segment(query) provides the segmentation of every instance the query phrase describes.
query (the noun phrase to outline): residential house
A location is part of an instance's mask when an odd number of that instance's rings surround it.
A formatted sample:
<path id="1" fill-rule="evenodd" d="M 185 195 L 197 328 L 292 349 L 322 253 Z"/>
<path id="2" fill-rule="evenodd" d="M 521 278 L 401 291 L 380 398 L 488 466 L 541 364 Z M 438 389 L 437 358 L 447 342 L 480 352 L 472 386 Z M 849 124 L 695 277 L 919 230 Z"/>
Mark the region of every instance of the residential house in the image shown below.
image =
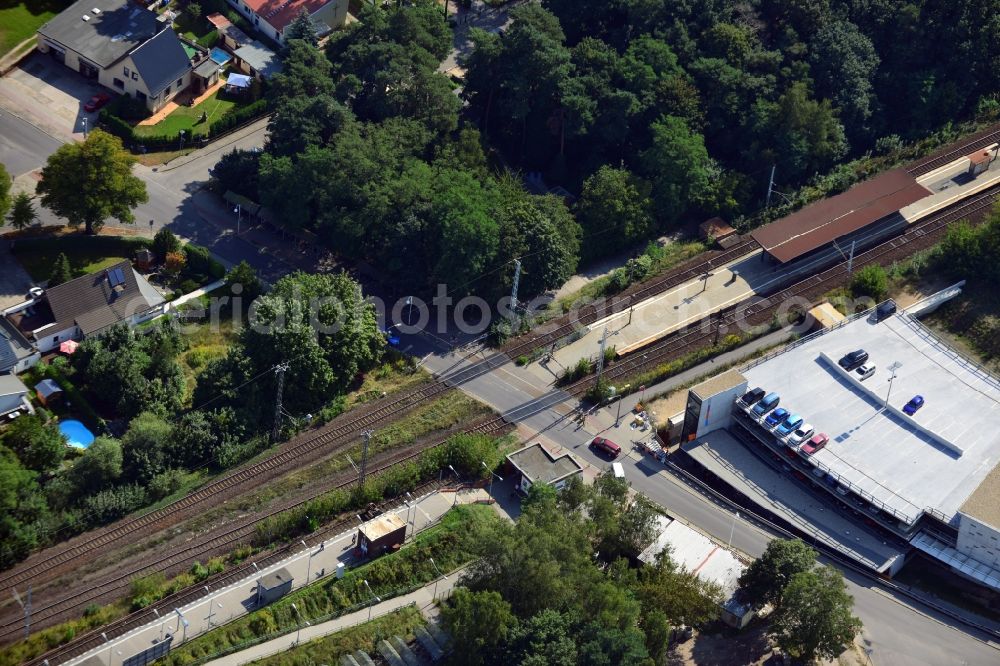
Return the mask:
<path id="1" fill-rule="evenodd" d="M 34 413 L 34 410 L 28 398 L 28 389 L 17 377 L 10 375 L 0 375 L 0 424 L 8 422 L 25 413 Z"/>
<path id="2" fill-rule="evenodd" d="M 190 84 L 192 63 L 179 38 L 168 22 L 161 20 L 154 12 L 122 0 L 80 0 L 46 23 L 37 31 L 39 51 L 50 55 L 59 62 L 117 93 L 129 95 L 141 101 L 154 113 Z"/>
<path id="3" fill-rule="evenodd" d="M 280 43 L 284 43 L 283 31 L 295 18 L 304 9 L 313 20 L 321 36 L 346 23 L 348 8 L 348 0 L 226 0 L 229 4 L 237 9 L 257 30 Z"/>
<path id="4" fill-rule="evenodd" d="M 41 356 L 28 339 L 4 316 L 0 316 L 0 374 L 8 373 L 13 374 L 20 374 L 37 363 Z"/>
<path id="5" fill-rule="evenodd" d="M 5 317 L 33 346 L 38 352 L 45 353 L 58 348 L 61 342 L 71 339 L 80 339 L 99 334 L 116 324 L 124 322 L 132 326 L 164 313 L 167 303 L 163 296 L 135 271 L 127 260 L 101 271 L 83 276 L 46 290 L 41 294 L 5 311 Z"/>

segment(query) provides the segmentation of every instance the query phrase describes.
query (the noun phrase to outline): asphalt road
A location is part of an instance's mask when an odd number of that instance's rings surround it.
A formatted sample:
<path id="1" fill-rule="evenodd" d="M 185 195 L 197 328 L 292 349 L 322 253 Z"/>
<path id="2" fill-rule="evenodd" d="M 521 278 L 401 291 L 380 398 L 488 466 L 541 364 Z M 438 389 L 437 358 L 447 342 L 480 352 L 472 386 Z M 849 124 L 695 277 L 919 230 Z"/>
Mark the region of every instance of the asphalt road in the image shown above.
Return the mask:
<path id="1" fill-rule="evenodd" d="M 620 427 L 614 428 L 617 404 L 589 416 L 583 426 L 577 422 L 575 410 L 577 403 L 571 396 L 547 386 L 531 371 L 510 363 L 463 385 L 461 389 L 519 422 L 525 441 L 542 441 L 571 451 L 584 462 L 602 469 L 608 468 L 608 461 L 599 457 L 588 448 L 589 441 L 599 434 L 619 443 L 628 454 L 619 457 L 634 488 L 662 506 L 672 515 L 694 525 L 718 539 L 752 556 L 760 556 L 773 535 L 736 515 L 710 494 L 685 484 L 664 469 L 660 463 L 631 450 L 631 441 L 644 439 L 645 433 L 631 430 L 623 419 Z M 849 592 L 855 598 L 855 612 L 865 624 L 862 638 L 869 649 L 873 665 L 898 665 L 991 664 L 1000 663 L 1000 651 L 985 642 L 988 636 L 969 631 L 949 618 L 938 615 L 929 608 L 916 606 L 907 599 L 895 598 L 892 592 L 878 587 L 864 577 L 845 570 Z M 422 362 L 426 369 L 437 374 L 481 358 L 475 354 L 466 360 L 452 354 L 426 356 Z"/>
<path id="2" fill-rule="evenodd" d="M 266 121 L 262 120 L 240 132 L 161 167 L 135 166 L 135 174 L 146 182 L 149 201 L 135 208 L 136 224 L 121 225 L 110 219 L 105 228 L 120 227 L 151 235 L 165 226 L 184 238 L 207 247 L 226 264 L 234 264 L 246 259 L 267 280 L 272 281 L 293 268 L 264 249 L 235 234 L 229 212 L 214 196 L 200 190 L 210 176 L 209 171 L 224 153 L 236 148 L 245 149 L 263 146 L 266 133 Z M 48 157 L 60 146 L 61 142 L 25 121 L 5 111 L 0 111 L 0 162 L 6 166 L 13 178 L 41 168 Z M 58 226 L 66 222 L 40 205 L 36 205 L 39 224 Z"/>

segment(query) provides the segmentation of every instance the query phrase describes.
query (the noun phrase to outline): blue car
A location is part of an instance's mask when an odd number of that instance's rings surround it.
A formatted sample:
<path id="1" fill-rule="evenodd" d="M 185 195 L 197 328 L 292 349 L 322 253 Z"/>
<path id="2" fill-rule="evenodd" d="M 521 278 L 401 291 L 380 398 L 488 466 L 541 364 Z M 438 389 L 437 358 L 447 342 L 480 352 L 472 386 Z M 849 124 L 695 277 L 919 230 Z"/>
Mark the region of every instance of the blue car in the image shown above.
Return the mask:
<path id="1" fill-rule="evenodd" d="M 773 392 L 771 392 L 754 405 L 752 410 L 755 415 L 760 416 L 775 408 L 780 403 L 780 396 Z"/>
<path id="2" fill-rule="evenodd" d="M 924 398 L 920 395 L 916 395 L 903 407 L 903 411 L 908 415 L 913 416 L 924 404 Z"/>
<path id="3" fill-rule="evenodd" d="M 774 427 L 786 419 L 790 412 L 784 408 L 778 408 L 769 414 L 765 420 L 765 424 L 770 427 Z"/>
<path id="4" fill-rule="evenodd" d="M 803 423 L 803 418 L 796 414 L 791 414 L 782 422 L 777 426 L 776 431 L 780 436 L 785 436 L 791 433 Z"/>

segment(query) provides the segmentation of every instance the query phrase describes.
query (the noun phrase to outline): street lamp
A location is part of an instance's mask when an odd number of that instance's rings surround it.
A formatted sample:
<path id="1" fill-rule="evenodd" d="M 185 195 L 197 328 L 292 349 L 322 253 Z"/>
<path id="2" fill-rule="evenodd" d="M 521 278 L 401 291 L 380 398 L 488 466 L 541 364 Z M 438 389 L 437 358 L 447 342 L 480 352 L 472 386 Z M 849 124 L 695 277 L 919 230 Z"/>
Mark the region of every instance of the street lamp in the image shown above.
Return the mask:
<path id="1" fill-rule="evenodd" d="M 437 566 L 433 559 L 434 558 L 429 558 L 432 565 L 437 573 L 439 577 L 435 579 L 435 583 L 434 588 L 432 594 L 432 601 L 436 600 L 436 596 L 437 584 L 442 578 L 447 580 L 447 576 L 443 574 Z"/>
<path id="2" fill-rule="evenodd" d="M 448 464 L 448 468 L 455 474 L 457 481 L 460 477 L 460 476 L 451 464 Z M 457 505 L 458 489 L 456 488 L 454 495 L 453 507 Z"/>
<path id="3" fill-rule="evenodd" d="M 630 384 L 625 384 L 622 388 L 621 392 L 619 393 L 619 397 L 617 413 L 615 424 L 616 429 L 620 425 L 621 405 L 627 392 L 630 387 Z"/>
<path id="4" fill-rule="evenodd" d="M 311 561 L 313 553 L 309 551 L 308 555 L 306 584 L 308 585 L 311 581 Z M 300 540 L 300 542 L 308 552 L 309 548 L 304 540 Z"/>
<path id="5" fill-rule="evenodd" d="M 409 516 L 411 505 L 413 509 L 413 520 L 411 530 L 411 537 L 415 532 L 416 503 L 416 502 L 412 496 L 409 492 L 405 492 L 405 496 L 409 499 L 406 501 L 407 509 L 407 521 L 409 524 L 410 520 Z M 405 539 L 405 533 L 404 536 Z"/>
<path id="6" fill-rule="evenodd" d="M 896 361 L 887 367 L 892 373 L 889 379 L 889 385 L 883 409 L 887 408 L 889 400 L 891 393 L 892 383 L 896 376 L 896 371 L 903 366 L 901 362 Z"/>
<path id="7" fill-rule="evenodd" d="M 301 613 L 294 603 L 292 603 L 291 607 L 295 613 L 297 618 L 297 628 L 295 644 L 297 646 L 300 642 L 300 634 L 303 623 L 306 626 L 311 626 L 308 621 L 301 617 Z"/>
<path id="8" fill-rule="evenodd" d="M 83 132 L 85 137 L 85 141 L 88 136 L 88 120 L 87 116 L 82 118 Z"/>
<path id="9" fill-rule="evenodd" d="M 183 150 L 185 130 L 181 130 L 180 129 L 179 134 L 179 150 Z"/>
<path id="10" fill-rule="evenodd" d="M 363 582 L 369 593 L 376 602 L 381 602 L 381 598 L 374 594 L 374 593 L 371 589 L 369 584 L 366 578 Z M 374 604 L 369 604 L 369 615 L 368 620 L 371 621 L 372 613 L 372 608 Z"/>
<path id="11" fill-rule="evenodd" d="M 179 609 L 175 609 L 176 614 L 177 613 L 179 621 L 183 628 L 181 643 L 183 643 L 186 639 L 186 631 L 189 625 L 188 621 L 183 615 Z"/>
<path id="12" fill-rule="evenodd" d="M 731 545 L 734 533 L 736 521 L 740 516 L 739 512 L 735 512 L 733 520 L 731 527 L 731 530 L 728 543 L 726 548 L 731 548 Z"/>
<path id="13" fill-rule="evenodd" d="M 240 233 L 241 209 L 241 204 L 237 204 L 232 211 L 236 214 L 237 230 L 237 235 L 241 234 Z"/>
<path id="14" fill-rule="evenodd" d="M 101 636 L 105 641 L 108 646 L 109 650 L 108 664 L 111 666 L 112 656 L 112 646 L 110 641 L 105 632 L 101 632 Z"/>
<path id="15" fill-rule="evenodd" d="M 488 492 L 488 494 L 492 496 L 492 488 L 493 478 L 495 477 L 501 481 L 499 482 L 503 482 L 503 478 L 496 474 L 486 465 L 484 461 L 481 461 L 481 465 L 490 473 L 490 482 Z"/>

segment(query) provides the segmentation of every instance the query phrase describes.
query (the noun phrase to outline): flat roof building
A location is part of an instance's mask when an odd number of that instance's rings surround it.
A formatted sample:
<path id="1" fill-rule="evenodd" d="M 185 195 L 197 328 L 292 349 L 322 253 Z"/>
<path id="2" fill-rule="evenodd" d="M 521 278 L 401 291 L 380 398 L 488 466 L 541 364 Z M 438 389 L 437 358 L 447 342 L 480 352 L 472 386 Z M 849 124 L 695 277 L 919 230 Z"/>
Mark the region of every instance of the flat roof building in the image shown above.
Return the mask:
<path id="1" fill-rule="evenodd" d="M 769 255 L 781 263 L 785 263 L 825 246 L 842 237 L 860 230 L 898 211 L 902 208 L 932 194 L 903 169 L 896 169 L 879 175 L 852 187 L 844 193 L 817 201 L 787 216 L 753 231 L 751 235 Z"/>
<path id="2" fill-rule="evenodd" d="M 357 541 L 360 552 L 364 555 L 374 557 L 401 547 L 405 540 L 406 522 L 395 513 L 384 513 L 364 523 L 359 529 L 359 533 Z"/>
<path id="3" fill-rule="evenodd" d="M 507 455 L 507 460 L 521 476 L 517 488 L 526 494 L 532 485 L 539 482 L 551 485 L 557 489 L 561 489 L 571 476 L 582 474 L 582 467 L 570 453 L 563 453 L 558 456 L 554 456 L 540 443 L 536 442 Z"/>

